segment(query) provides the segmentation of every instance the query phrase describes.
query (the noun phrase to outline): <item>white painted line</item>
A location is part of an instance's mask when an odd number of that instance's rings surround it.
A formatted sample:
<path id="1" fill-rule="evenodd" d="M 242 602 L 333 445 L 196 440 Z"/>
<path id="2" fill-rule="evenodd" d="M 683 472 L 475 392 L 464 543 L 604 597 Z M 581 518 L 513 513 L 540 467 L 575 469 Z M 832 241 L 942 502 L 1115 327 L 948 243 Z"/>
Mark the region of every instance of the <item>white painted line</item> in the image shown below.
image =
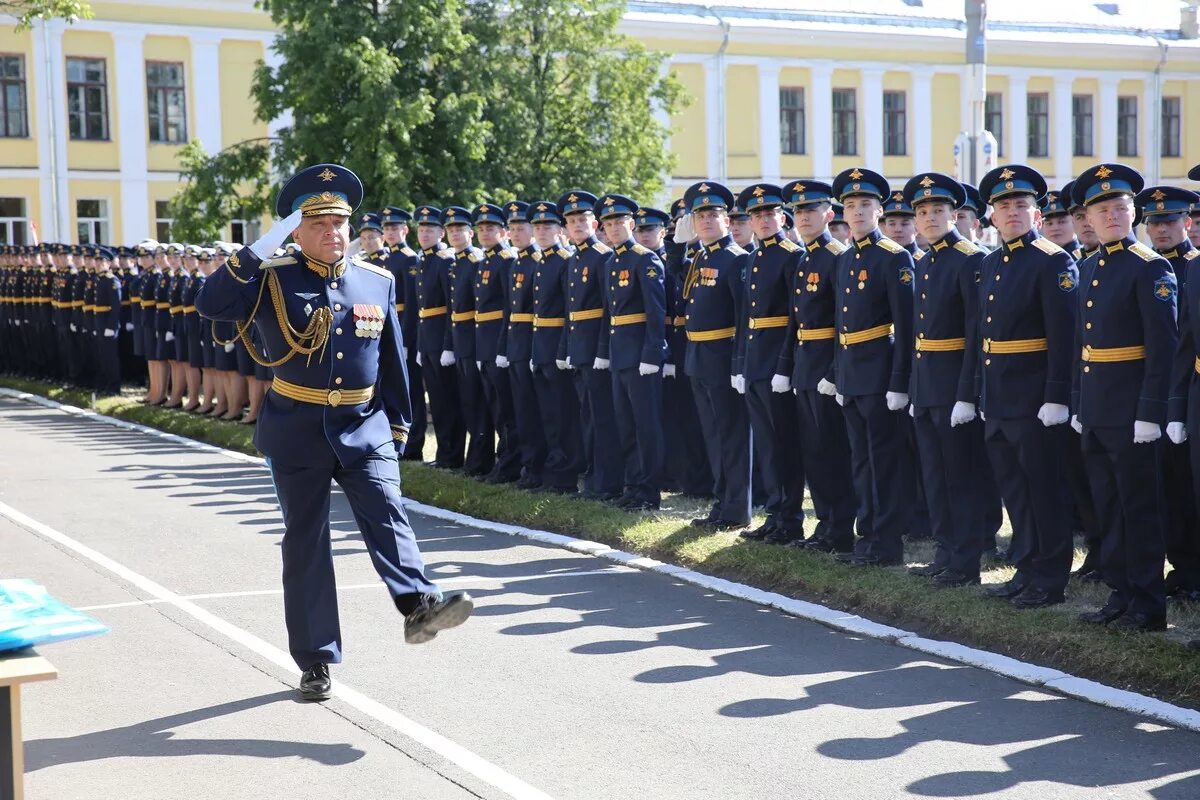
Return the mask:
<path id="1" fill-rule="evenodd" d="M 590 555 L 667 576 L 700 587 L 776 609 L 789 615 L 819 623 L 846 632 L 884 640 L 911 649 L 975 667 L 1025 683 L 1050 689 L 1092 703 L 1150 717 L 1181 728 L 1200 731 L 1200 711 L 1180 707 L 1144 695 L 1117 689 L 1055 670 L 975 648 L 921 637 L 904 630 L 872 622 L 856 615 L 715 577 L 614 549 L 607 545 L 549 532 L 475 518 L 458 512 L 406 500 L 406 507 L 425 516 L 475 528 L 497 532 Z M 178 443 L 183 446 L 249 463 L 265 465 L 261 459 L 170 434 L 148 427 L 69 406 L 36 395 L 0 387 L 0 395 L 40 405 L 121 428 Z"/>
<path id="2" fill-rule="evenodd" d="M 168 589 L 84 544 L 28 516 L 0 501 L 0 514 L 23 528 L 73 551 L 161 602 L 172 606 L 267 661 L 295 676 L 301 674 L 289 654 L 260 638 L 232 624 Z M 338 681 L 334 685 L 334 695 L 351 706 L 451 762 L 480 780 L 512 797 L 521 800 L 551 800 L 548 795 L 456 743 Z"/>

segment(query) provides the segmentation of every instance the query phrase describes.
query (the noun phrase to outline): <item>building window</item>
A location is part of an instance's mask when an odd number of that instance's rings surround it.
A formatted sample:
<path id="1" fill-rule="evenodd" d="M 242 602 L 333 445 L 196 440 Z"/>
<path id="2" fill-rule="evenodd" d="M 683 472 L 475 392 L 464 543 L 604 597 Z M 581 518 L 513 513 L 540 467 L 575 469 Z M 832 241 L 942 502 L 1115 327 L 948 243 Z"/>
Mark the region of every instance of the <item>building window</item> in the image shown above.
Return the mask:
<path id="1" fill-rule="evenodd" d="M 997 157 L 1001 159 L 1004 155 L 1003 97 L 1000 92 L 986 93 L 985 103 L 984 124 L 985 129 L 991 133 L 996 140 L 998 150 Z"/>
<path id="2" fill-rule="evenodd" d="M 785 154 L 805 154 L 805 122 L 804 91 L 803 87 L 780 87 L 780 118 L 781 152 Z"/>
<path id="3" fill-rule="evenodd" d="M 12 244 L 17 245 L 26 244 L 28 240 L 28 222 L 25 212 L 25 198 L 0 197 L 0 245 Z"/>
<path id="4" fill-rule="evenodd" d="M 184 64 L 176 62 L 163 62 L 147 61 L 146 66 L 147 101 L 149 141 L 159 143 L 180 144 L 187 141 L 186 119 L 186 97 L 184 83 Z"/>
<path id="5" fill-rule="evenodd" d="M 107 101 L 106 62 L 102 59 L 67 58 L 67 91 L 70 139 L 97 140 L 109 139 Z"/>
<path id="6" fill-rule="evenodd" d="M 884 91 L 883 96 L 884 118 L 884 156 L 901 156 L 906 155 L 907 146 L 906 135 L 906 94 L 902 91 Z"/>
<path id="7" fill-rule="evenodd" d="M 173 220 L 171 216 L 170 201 L 155 200 L 155 212 L 156 218 L 155 222 L 156 240 L 162 243 L 168 243 L 172 241 L 171 235 L 171 231 Z"/>
<path id="8" fill-rule="evenodd" d="M 78 199 L 76 203 L 76 208 L 78 243 L 83 244 L 102 244 L 109 242 L 109 226 L 107 201 L 103 199 Z"/>
<path id="9" fill-rule="evenodd" d="M 230 239 L 231 243 L 242 244 L 256 242 L 260 235 L 260 222 L 256 219 L 235 219 L 231 221 L 231 234 Z"/>
<path id="10" fill-rule="evenodd" d="M 1181 157 L 1181 97 L 1162 97 L 1162 126 L 1161 157 Z"/>
<path id="11" fill-rule="evenodd" d="M 1027 115 L 1028 137 L 1027 156 L 1032 157 L 1047 157 L 1049 142 L 1049 97 L 1047 93 L 1027 94 Z"/>
<path id="12" fill-rule="evenodd" d="M 1093 97 L 1089 95 L 1073 95 L 1072 100 L 1073 128 L 1073 156 L 1093 156 Z"/>
<path id="13" fill-rule="evenodd" d="M 19 138 L 28 136 L 24 66 L 24 58 L 19 55 L 0 55 L 0 137 Z"/>
<path id="14" fill-rule="evenodd" d="M 1137 155 L 1138 145 L 1138 98 L 1134 96 L 1123 96 L 1118 98 L 1117 120 L 1118 124 L 1118 155 L 1124 157 L 1132 157 Z"/>
<path id="15" fill-rule="evenodd" d="M 834 156 L 851 156 L 857 154 L 856 89 L 834 89 L 832 93 Z"/>

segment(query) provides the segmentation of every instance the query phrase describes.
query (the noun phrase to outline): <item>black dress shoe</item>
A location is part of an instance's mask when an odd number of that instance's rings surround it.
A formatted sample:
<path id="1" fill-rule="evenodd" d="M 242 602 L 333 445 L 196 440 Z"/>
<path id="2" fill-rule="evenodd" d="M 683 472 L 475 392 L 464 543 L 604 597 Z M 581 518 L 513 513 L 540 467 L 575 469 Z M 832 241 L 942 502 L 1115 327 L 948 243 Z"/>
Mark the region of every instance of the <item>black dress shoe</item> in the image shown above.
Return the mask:
<path id="1" fill-rule="evenodd" d="M 755 528 L 742 531 L 740 536 L 744 538 L 756 541 L 763 541 L 774 532 L 775 528 L 773 521 L 768 520 L 761 525 Z"/>
<path id="2" fill-rule="evenodd" d="M 645 500 L 635 499 L 621 507 L 628 511 L 633 512 L 655 511 L 660 510 L 660 504 Z"/>
<path id="3" fill-rule="evenodd" d="M 1078 619 L 1083 622 L 1100 625 L 1106 625 L 1122 616 L 1125 612 L 1124 608 L 1110 604 L 1107 604 L 1099 609 L 1094 611 L 1082 613 L 1078 615 Z"/>
<path id="4" fill-rule="evenodd" d="M 851 558 L 848 562 L 851 566 L 860 567 L 864 567 L 875 566 L 879 567 L 896 566 L 901 564 L 901 559 L 897 558 L 889 559 L 873 555 L 858 555 Z"/>
<path id="5" fill-rule="evenodd" d="M 1062 603 L 1065 599 L 1063 593 L 1052 593 L 1035 586 L 1029 586 L 1019 594 L 1011 598 L 1010 602 L 1017 608 L 1028 609 L 1046 607 Z"/>
<path id="6" fill-rule="evenodd" d="M 423 596 L 414 610 L 405 617 L 405 641 L 411 644 L 423 643 L 433 639 L 439 632 L 462 625 L 473 612 L 474 605 L 471 596 L 465 592 L 456 592 L 445 595 L 427 594 Z"/>
<path id="7" fill-rule="evenodd" d="M 320 663 L 304 671 L 299 684 L 299 691 L 302 699 L 310 701 L 323 701 L 331 698 L 331 682 L 328 665 Z"/>
<path id="8" fill-rule="evenodd" d="M 1010 599 L 1022 593 L 1026 588 L 1026 583 L 1016 578 L 1015 578 L 1004 583 L 991 586 L 984 589 L 985 596 L 1001 599 Z"/>
<path id="9" fill-rule="evenodd" d="M 924 577 L 934 577 L 945 571 L 947 567 L 934 563 L 917 567 L 910 567 L 908 570 L 909 574 Z"/>
<path id="10" fill-rule="evenodd" d="M 796 541 L 802 541 L 804 537 L 803 528 L 789 528 L 782 525 L 778 525 L 764 537 L 763 541 L 770 544 L 783 545 L 789 545 Z"/>
<path id="11" fill-rule="evenodd" d="M 1072 574 L 1074 577 L 1083 582 L 1101 582 L 1103 578 L 1101 571 L 1097 568 L 1087 567 L 1082 567 Z"/>
<path id="12" fill-rule="evenodd" d="M 529 476 L 524 476 L 518 480 L 515 484 L 517 488 L 528 490 L 536 489 L 541 486 L 542 482 L 540 478 Z"/>
<path id="13" fill-rule="evenodd" d="M 945 569 L 933 577 L 933 582 L 937 585 L 943 587 L 959 587 L 980 584 L 980 578 L 977 574 L 973 575 L 950 569 Z"/>
<path id="14" fill-rule="evenodd" d="M 840 563 L 849 564 L 859 556 L 851 550 L 834 553 L 834 559 Z"/>
<path id="15" fill-rule="evenodd" d="M 1125 614 L 1108 626 L 1112 630 L 1137 631 L 1165 631 L 1167 627 L 1165 616 L 1153 616 L 1139 612 L 1131 612 Z"/>
<path id="16" fill-rule="evenodd" d="M 707 524 L 705 527 L 717 532 L 734 531 L 739 531 L 748 527 L 749 522 L 740 522 L 718 519 Z"/>

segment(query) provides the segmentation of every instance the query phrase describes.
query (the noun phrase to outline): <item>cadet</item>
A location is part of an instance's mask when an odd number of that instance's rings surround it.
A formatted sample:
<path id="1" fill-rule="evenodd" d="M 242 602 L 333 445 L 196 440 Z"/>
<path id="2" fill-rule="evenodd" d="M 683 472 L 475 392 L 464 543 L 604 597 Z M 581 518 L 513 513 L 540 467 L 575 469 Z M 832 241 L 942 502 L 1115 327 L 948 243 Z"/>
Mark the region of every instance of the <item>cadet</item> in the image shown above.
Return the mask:
<path id="1" fill-rule="evenodd" d="M 648 510 L 660 508 L 664 445 L 662 421 L 662 365 L 667 355 L 665 312 L 664 267 L 658 255 L 633 240 L 634 216 L 640 209 L 629 197 L 609 193 L 597 200 L 598 217 L 615 249 L 607 263 L 603 277 L 604 316 L 601 325 L 598 356 L 608 359 L 612 379 L 614 415 L 622 450 L 626 453 L 624 491 L 617 504 L 628 510 Z"/>
<path id="2" fill-rule="evenodd" d="M 1039 203 L 1042 219 L 1041 232 L 1043 236 L 1072 255 L 1081 245 L 1075 235 L 1073 220 L 1069 212 L 1071 201 L 1061 192 L 1049 191 Z"/>
<path id="3" fill-rule="evenodd" d="M 1163 474 L 1166 520 L 1166 553 L 1173 570 L 1166 577 L 1166 594 L 1188 599 L 1200 599 L 1200 529 L 1188 446 L 1182 439 L 1178 442 L 1172 441 L 1164 445 Z M 1145 220 L 1148 235 L 1157 252 L 1170 262 L 1180 290 L 1178 303 L 1181 323 L 1187 312 L 1186 289 L 1191 264 L 1200 254 L 1188 239 L 1189 228 L 1193 227 L 1188 211 L 1192 204 L 1200 201 L 1200 195 L 1177 187 L 1155 186 L 1144 190 L 1134 199 Z M 1184 432 L 1180 424 L 1175 430 L 1176 434 Z M 1183 417 L 1168 416 L 1181 422 Z"/>
<path id="4" fill-rule="evenodd" d="M 1062 490 L 1069 399 L 1078 272 L 1070 256 L 1036 231 L 1037 200 L 1047 192 L 1044 177 L 1025 165 L 1003 165 L 987 173 L 978 188 L 993 208 L 992 218 L 1003 244 L 984 259 L 980 286 L 982 354 L 980 410 L 985 422 L 985 444 L 1014 530 L 1008 558 L 1018 571 L 1011 580 L 985 590 L 989 596 L 1007 599 L 1022 609 L 1062 603 L 1071 565 L 1072 549 L 1069 515 Z"/>
<path id="5" fill-rule="evenodd" d="M 1084 459 L 1103 532 L 1101 570 L 1112 591 L 1103 609 L 1083 615 L 1084 620 L 1132 630 L 1166 630 L 1166 599 L 1163 572 L 1166 540 L 1160 474 L 1162 429 L 1166 422 L 1171 365 L 1178 337 L 1176 321 L 1177 281 L 1168 261 L 1138 241 L 1132 232 L 1136 215 L 1134 198 L 1145 185 L 1140 174 L 1123 164 L 1101 164 L 1089 168 L 1074 182 L 1074 201 L 1085 206 L 1088 218 L 1101 243 L 1100 251 L 1082 262 L 1076 340 L 1080 355 L 1073 378 L 1074 429 L 1081 434 Z"/>
<path id="6" fill-rule="evenodd" d="M 379 214 L 385 242 L 390 252 L 386 265 L 397 281 L 397 314 L 400 320 L 404 343 L 413 421 L 403 460 L 422 460 L 427 426 L 427 412 L 422 365 L 419 361 L 417 344 L 420 306 L 416 287 L 421 265 L 421 256 L 408 245 L 407 238 L 412 214 L 399 206 L 389 205 L 380 210 Z"/>
<path id="7" fill-rule="evenodd" d="M 946 175 L 931 173 L 910 178 L 903 190 L 904 201 L 915 210 L 915 223 L 930 249 L 916 254 L 915 333 L 910 395 L 920 467 L 937 551 L 930 566 L 911 571 L 931 577 L 941 586 L 960 586 L 979 582 L 980 561 L 983 545 L 983 478 L 978 462 L 984 457 L 981 423 L 977 422 L 975 378 L 978 366 L 978 279 L 984 252 L 960 235 L 955 226 L 957 209 L 967 200 L 961 183 Z"/>
<path id="8" fill-rule="evenodd" d="M 568 272 L 573 253 L 559 243 L 563 221 L 554 202 L 538 199 L 530 204 L 529 213 L 540 256 L 534 275 L 533 292 L 533 327 L 531 368 L 546 444 L 546 457 L 542 472 L 542 490 L 549 492 L 569 495 L 577 493 L 579 477 L 585 466 L 580 428 L 580 406 L 565 355 L 559 355 L 565 329 Z"/>
<path id="9" fill-rule="evenodd" d="M 1200 248 L 1200 203 L 1193 203 L 1189 210 L 1189 217 L 1192 223 L 1191 227 L 1188 232 L 1188 236 L 1189 240 L 1194 247 Z"/>
<path id="10" fill-rule="evenodd" d="M 960 235 L 969 242 L 987 251 L 987 247 L 982 244 L 981 237 L 984 225 L 986 206 L 976 187 L 969 184 L 962 184 L 966 198 L 963 205 L 956 211 L 955 224 Z"/>
<path id="11" fill-rule="evenodd" d="M 280 220 L 259 241 L 238 251 L 210 276 L 197 301 L 201 313 L 213 318 L 254 321 L 270 351 L 281 354 L 274 361 L 275 374 L 254 444 L 267 456 L 285 525 L 282 554 L 285 611 L 291 654 L 303 673 L 299 689 L 304 699 L 321 700 L 330 697 L 329 664 L 341 661 L 341 645 L 329 523 L 330 481 L 335 479 L 345 492 L 375 567 L 405 620 L 405 640 L 417 644 L 466 621 L 474 604 L 465 592 L 442 596 L 428 578 L 401 499 L 397 458 L 402 454 L 410 425 L 402 337 L 395 311 L 395 280 L 388 271 L 343 255 L 349 242 L 348 218 L 362 197 L 362 185 L 354 174 L 339 165 L 321 164 L 302 171 L 285 184 L 275 206 Z M 279 258 L 270 257 L 290 232 L 303 252 Z M 262 299 L 273 307 L 252 313 Z M 283 319 L 297 335 L 280 326 Z"/>
<path id="12" fill-rule="evenodd" d="M 93 314 L 97 356 L 96 372 L 97 376 L 96 388 L 101 392 L 113 394 L 120 392 L 121 369 L 118 336 L 120 328 L 121 302 L 122 298 L 120 280 L 112 271 L 113 252 L 108 248 L 100 248 L 101 269 L 97 272 L 94 296 Z"/>
<path id="13" fill-rule="evenodd" d="M 729 214 L 729 226 L 730 234 L 737 245 L 748 252 L 754 249 L 755 245 L 753 228 L 751 224 L 750 215 L 746 209 L 739 205 L 735 203 Z"/>
<path id="14" fill-rule="evenodd" d="M 445 229 L 454 255 L 449 271 L 447 295 L 451 323 L 446 328 L 440 363 L 444 366 L 455 365 L 457 374 L 458 394 L 465 426 L 470 438 L 463 468 L 466 474 L 483 478 L 489 475 L 495 463 L 495 432 L 485 397 L 479 365 L 476 358 L 475 309 L 475 273 L 477 266 L 484 258 L 482 249 L 472 246 L 471 215 L 461 206 L 449 206 L 442 213 L 442 225 Z"/>
<path id="15" fill-rule="evenodd" d="M 542 259 L 541 249 L 533 242 L 533 228 L 529 220 L 529 204 L 512 199 L 504 207 L 506 228 L 515 253 L 506 277 L 505 298 L 506 325 L 504 347 L 497 355 L 496 364 L 506 369 L 519 442 L 519 454 L 522 476 L 517 483 L 518 488 L 535 489 L 540 487 L 547 454 L 546 438 L 543 431 L 543 414 L 539 407 L 532 366 L 535 308 L 534 288 Z"/>
<path id="16" fill-rule="evenodd" d="M 416 340 L 410 345 L 416 352 L 429 398 L 429 407 L 437 444 L 433 467 L 457 469 L 463 467 L 466 432 L 459 395 L 457 373 L 452 359 L 447 364 L 442 363 L 449 321 L 449 292 L 450 270 L 453 263 L 452 252 L 442 240 L 441 209 L 427 205 L 416 207 L 417 240 L 422 252 L 416 284 L 416 299 L 418 324 Z"/>
<path id="17" fill-rule="evenodd" d="M 584 475 L 584 496 L 601 500 L 615 500 L 622 496 L 623 465 L 626 457 L 612 441 L 611 433 L 615 430 L 612 387 L 608 359 L 598 353 L 604 307 L 603 286 L 606 263 L 613 250 L 596 238 L 595 196 L 580 189 L 564 193 L 557 202 L 558 214 L 565 219 L 569 237 L 576 248 L 567 271 L 567 330 L 560 343 L 559 357 L 576 375 L 575 385 L 580 404 L 584 453 L 587 470 Z"/>
<path id="18" fill-rule="evenodd" d="M 834 239 L 849 247 L 851 243 L 851 235 L 850 228 L 844 218 L 844 206 L 840 203 L 834 202 L 832 205 L 833 215 L 833 219 L 828 225 L 829 230 Z"/>
<path id="19" fill-rule="evenodd" d="M 804 249 L 782 235 L 783 189 L 773 184 L 761 183 L 748 186 L 738 197 L 738 206 L 749 211 L 757 247 L 750 253 L 751 265 L 743 290 L 733 370 L 736 377 L 736 389 L 745 397 L 752 434 L 752 453 L 763 481 L 767 519 L 761 527 L 742 534 L 748 538 L 780 544 L 803 540 L 805 474 L 789 374 L 776 374 L 779 356 L 786 342 L 791 286 Z"/>
<path id="20" fill-rule="evenodd" d="M 915 215 L 914 210 L 906 200 L 903 191 L 894 191 L 883 205 L 882 224 L 882 231 L 885 236 L 900 245 L 914 257 L 921 249 L 917 243 L 919 232 L 915 223 Z"/>
<path id="21" fill-rule="evenodd" d="M 1089 221 L 1084 207 L 1076 202 L 1074 198 L 1074 189 L 1075 181 L 1071 181 L 1062 189 L 1062 194 L 1065 198 L 1069 198 L 1069 212 L 1072 218 L 1074 233 L 1080 244 L 1079 248 L 1071 253 L 1076 262 L 1080 262 L 1085 258 L 1095 253 L 1099 247 L 1100 243 L 1097 235 Z"/>
<path id="22" fill-rule="evenodd" d="M 715 502 L 706 517 L 693 520 L 692 525 L 720 530 L 734 530 L 746 527 L 750 521 L 750 430 L 746 407 L 735 387 L 739 384 L 733 371 L 736 331 L 740 313 L 744 280 L 749 272 L 750 255 L 733 241 L 729 227 L 729 211 L 735 206 L 731 190 L 718 183 L 705 181 L 691 185 L 684 194 L 687 214 L 676 226 L 692 226 L 699 243 L 698 253 L 688 267 L 683 289 L 687 309 L 686 324 L 688 344 L 684 368 L 691 380 L 714 481 Z"/>

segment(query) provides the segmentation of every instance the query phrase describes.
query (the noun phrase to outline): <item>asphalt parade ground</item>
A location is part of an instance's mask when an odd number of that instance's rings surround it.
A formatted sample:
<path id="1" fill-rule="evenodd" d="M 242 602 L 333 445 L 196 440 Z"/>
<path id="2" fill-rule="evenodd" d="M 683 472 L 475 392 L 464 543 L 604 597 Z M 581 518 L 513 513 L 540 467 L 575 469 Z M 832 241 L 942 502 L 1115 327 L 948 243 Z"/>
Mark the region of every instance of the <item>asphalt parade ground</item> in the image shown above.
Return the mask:
<path id="1" fill-rule="evenodd" d="M 4 397 L 0 409 L 0 577 L 30 577 L 113 628 L 107 635 L 42 647 L 61 677 L 24 691 L 27 797 L 40 799 L 367 798 L 783 798 L 843 800 L 920 797 L 1180 799 L 1200 798 L 1200 734 L 1041 690 L 973 667 L 943 661 L 888 643 L 846 634 L 652 573 L 491 531 L 411 515 L 431 572 L 444 588 L 467 589 L 478 599 L 475 618 L 421 647 L 403 644 L 402 623 L 376 577 L 343 498 L 335 492 L 332 531 L 346 662 L 333 668 L 335 699 L 320 705 L 299 703 L 283 625 L 279 548 L 282 529 L 269 475 L 261 465 Z"/>

